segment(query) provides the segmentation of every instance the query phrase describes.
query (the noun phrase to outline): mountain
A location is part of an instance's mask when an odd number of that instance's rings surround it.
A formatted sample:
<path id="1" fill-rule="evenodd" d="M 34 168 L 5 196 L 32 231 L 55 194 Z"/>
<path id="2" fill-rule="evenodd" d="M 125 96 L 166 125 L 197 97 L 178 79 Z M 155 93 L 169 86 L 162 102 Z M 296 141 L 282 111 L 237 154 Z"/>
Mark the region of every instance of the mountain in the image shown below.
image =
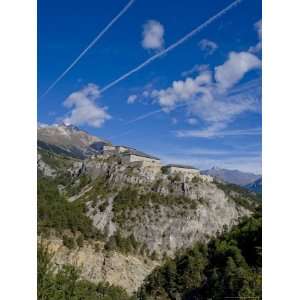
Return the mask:
<path id="1" fill-rule="evenodd" d="M 72 125 L 67 125 L 63 123 L 62 124 L 46 125 L 39 125 L 37 131 L 38 147 L 55 152 L 55 153 L 62 154 L 82 159 L 97 153 L 101 150 L 103 145 L 111 143 L 105 140 L 98 137 L 93 136 L 82 130 Z"/>
<path id="2" fill-rule="evenodd" d="M 253 191 L 257 193 L 261 193 L 262 191 L 262 178 L 259 178 L 259 179 L 255 181 L 252 183 L 245 185 L 244 187 L 251 191 Z"/>
<path id="3" fill-rule="evenodd" d="M 155 173 L 151 168 L 143 167 L 136 167 L 120 163 L 118 157 L 99 156 L 95 158 L 88 158 L 82 161 L 66 158 L 44 151 L 39 151 L 39 171 L 45 180 L 54 180 L 55 184 L 59 184 L 67 201 L 74 203 L 85 203 L 85 214 L 92 222 L 93 227 L 109 237 L 113 237 L 118 233 L 126 237 L 133 234 L 136 240 L 143 244 L 150 252 L 161 256 L 165 254 L 172 255 L 179 249 L 189 247 L 196 240 L 203 240 L 219 231 L 222 231 L 224 225 L 229 226 L 233 224 L 241 217 L 250 215 L 256 204 L 254 197 L 251 193 L 243 189 L 239 190 L 221 183 L 211 183 L 198 180 L 188 180 L 180 176 L 171 176 L 160 171 Z"/>
<path id="4" fill-rule="evenodd" d="M 250 184 L 259 179 L 262 176 L 251 173 L 243 172 L 238 170 L 234 170 L 224 169 L 216 167 L 214 167 L 208 170 L 201 171 L 202 174 L 204 174 L 212 176 L 217 179 L 225 182 L 243 186 Z"/>
<path id="5" fill-rule="evenodd" d="M 175 175 L 166 174 L 162 168 L 145 167 L 123 162 L 117 154 L 90 156 L 93 143 L 105 142 L 71 125 L 42 126 L 38 130 L 38 136 L 44 147 L 38 147 L 38 233 L 40 239 L 45 239 L 55 254 L 53 258 L 54 265 L 61 269 L 65 264 L 81 263 L 82 269 L 82 278 L 93 282 L 106 281 L 114 285 L 119 285 L 131 294 L 138 290 L 146 276 L 148 276 L 156 266 L 163 264 L 165 259 L 174 257 L 178 251 L 183 251 L 199 242 L 206 243 L 224 231 L 239 223 L 241 219 L 249 217 L 255 213 L 259 206 L 256 195 L 235 185 L 218 182 L 205 181 L 201 177 L 187 178 L 179 174 Z M 77 159 L 75 149 L 82 154 L 83 159 Z"/>

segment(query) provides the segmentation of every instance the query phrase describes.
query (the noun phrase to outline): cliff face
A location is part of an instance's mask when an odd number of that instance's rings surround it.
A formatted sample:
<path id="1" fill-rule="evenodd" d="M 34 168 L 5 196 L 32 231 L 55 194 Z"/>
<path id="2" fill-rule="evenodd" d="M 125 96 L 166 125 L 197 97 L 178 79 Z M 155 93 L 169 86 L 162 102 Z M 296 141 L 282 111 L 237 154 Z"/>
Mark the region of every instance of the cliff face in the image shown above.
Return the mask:
<path id="1" fill-rule="evenodd" d="M 94 183 L 81 192 L 80 199 L 87 203 L 87 214 L 93 221 L 93 225 L 110 236 L 119 231 L 125 236 L 132 234 L 140 243 L 145 244 L 150 251 L 154 251 L 158 254 L 173 255 L 176 250 L 189 247 L 196 241 L 205 240 L 223 230 L 224 225 L 230 227 L 242 216 L 247 216 L 251 214 L 249 210 L 235 202 L 233 198 L 228 196 L 213 183 L 203 182 L 200 178 L 193 180 L 188 180 L 180 176 L 176 178 L 168 176 L 159 172 L 155 172 L 150 168 L 133 168 L 118 163 L 118 159 L 91 159 L 81 163 L 75 163 L 72 170 L 73 177 L 81 174 L 87 174 L 94 179 Z M 105 188 L 109 187 L 109 192 L 103 193 L 97 191 L 102 183 L 97 183 L 97 178 L 101 178 L 105 183 Z"/>
<path id="2" fill-rule="evenodd" d="M 110 253 L 103 251 L 103 244 L 99 243 L 99 247 L 96 252 L 94 245 L 90 243 L 85 243 L 83 247 L 71 250 L 65 247 L 60 239 L 50 239 L 46 241 L 48 244 L 49 250 L 54 252 L 53 261 L 58 268 L 65 264 L 80 266 L 82 271 L 81 277 L 83 278 L 96 283 L 100 281 L 104 281 L 124 288 L 130 294 L 137 290 L 142 283 L 143 279 L 159 264 L 151 260 L 136 256 L 128 255 L 126 256 L 117 252 L 110 252 Z"/>
<path id="3" fill-rule="evenodd" d="M 154 204 L 132 208 L 130 207 L 121 214 L 121 220 L 114 212 L 114 203 L 115 199 L 111 197 L 106 200 L 108 204 L 105 211 L 101 212 L 93 207 L 90 201 L 88 204 L 88 214 L 93 221 L 94 226 L 103 231 L 107 232 L 109 236 L 113 234 L 118 230 L 122 232 L 125 236 L 129 236 L 132 232 L 138 241 L 146 244 L 147 248 L 160 254 L 165 253 L 171 256 L 178 249 L 186 248 L 192 245 L 195 241 L 200 240 L 204 241 L 208 238 L 223 230 L 224 225 L 230 227 L 237 222 L 240 217 L 251 214 L 248 210 L 238 206 L 226 197 L 223 192 L 218 190 L 214 187 L 205 187 L 207 193 L 206 202 L 200 202 L 196 201 L 191 204 L 175 204 L 167 206 L 163 204 Z M 101 205 L 104 201 L 100 198 L 95 206 Z"/>
<path id="4" fill-rule="evenodd" d="M 43 160 L 41 155 L 39 154 L 38 153 L 37 160 L 37 167 L 38 171 L 39 171 L 43 174 L 48 177 L 55 177 L 56 175 L 56 171 L 52 168 Z"/>

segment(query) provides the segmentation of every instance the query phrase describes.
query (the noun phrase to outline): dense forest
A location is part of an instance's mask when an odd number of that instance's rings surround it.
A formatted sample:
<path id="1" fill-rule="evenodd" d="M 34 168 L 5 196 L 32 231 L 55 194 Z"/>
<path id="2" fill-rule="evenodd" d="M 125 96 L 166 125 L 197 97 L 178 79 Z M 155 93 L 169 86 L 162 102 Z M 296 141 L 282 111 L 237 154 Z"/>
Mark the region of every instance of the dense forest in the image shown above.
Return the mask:
<path id="1" fill-rule="evenodd" d="M 254 297 L 261 298 L 261 215 L 258 213 L 252 217 L 244 220 L 229 232 L 227 232 L 211 240 L 208 245 L 198 244 L 183 253 L 178 253 L 174 259 L 168 259 L 166 263 L 152 272 L 145 280 L 143 285 L 139 291 L 137 297 L 141 300 L 178 300 L 176 299 L 189 300 L 226 299 L 226 297 Z"/>

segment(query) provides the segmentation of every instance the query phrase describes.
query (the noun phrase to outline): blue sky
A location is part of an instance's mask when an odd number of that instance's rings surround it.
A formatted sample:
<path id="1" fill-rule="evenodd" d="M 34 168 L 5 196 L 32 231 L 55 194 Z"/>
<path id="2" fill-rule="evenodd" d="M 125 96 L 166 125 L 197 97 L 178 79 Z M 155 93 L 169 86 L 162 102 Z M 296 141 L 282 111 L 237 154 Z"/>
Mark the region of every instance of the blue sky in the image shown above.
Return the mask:
<path id="1" fill-rule="evenodd" d="M 45 94 L 47 90 L 110 21 L 128 4 L 128 0 L 102 1 L 91 0 L 70 2 L 53 0 L 45 2 L 39 1 L 38 12 L 38 122 L 45 123 L 69 122 L 95 135 L 109 139 L 115 144 L 123 144 L 132 146 L 160 157 L 165 161 L 189 164 L 205 169 L 214 166 L 260 173 L 261 167 L 261 2 L 257 0 L 244 0 L 170 51 L 165 50 L 234 1 L 220 0 L 151 1 L 141 0 L 132 1 L 125 12 L 85 54 L 72 69 Z M 160 56 L 136 72 L 110 87 L 109 84 L 155 55 Z"/>

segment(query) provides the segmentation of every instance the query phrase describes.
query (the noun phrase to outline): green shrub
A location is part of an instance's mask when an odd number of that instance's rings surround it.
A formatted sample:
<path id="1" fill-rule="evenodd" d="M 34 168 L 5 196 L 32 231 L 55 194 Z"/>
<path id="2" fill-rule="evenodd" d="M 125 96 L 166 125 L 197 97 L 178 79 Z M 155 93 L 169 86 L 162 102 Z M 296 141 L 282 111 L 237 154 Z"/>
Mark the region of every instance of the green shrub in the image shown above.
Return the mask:
<path id="1" fill-rule="evenodd" d="M 117 231 L 114 235 L 111 236 L 103 248 L 107 251 L 118 251 L 124 254 L 135 253 L 137 253 L 140 246 L 140 245 L 136 240 L 133 234 L 132 234 L 128 237 L 123 237 L 120 232 L 121 231 Z"/>
<path id="2" fill-rule="evenodd" d="M 150 255 L 151 260 L 157 260 L 158 258 L 158 256 L 155 250 L 154 250 L 151 255 L 151 257 Z"/>
<path id="3" fill-rule="evenodd" d="M 191 181 L 193 181 L 191 182 L 195 184 L 200 182 L 200 177 L 198 176 L 194 176 Z"/>
<path id="4" fill-rule="evenodd" d="M 83 247 L 83 245 L 84 239 L 82 235 L 81 234 L 77 237 L 76 242 L 78 246 L 79 247 Z"/>
<path id="5" fill-rule="evenodd" d="M 99 205 L 98 208 L 100 212 L 104 212 L 108 206 L 108 204 L 109 206 L 108 201 L 105 201 Z"/>
<path id="6" fill-rule="evenodd" d="M 100 252 L 100 247 L 99 243 L 96 243 L 95 246 L 95 252 L 98 252 L 96 253 Z"/>
<path id="7" fill-rule="evenodd" d="M 63 243 L 68 249 L 72 249 L 75 248 L 75 243 L 74 238 L 66 235 L 63 235 Z"/>
<path id="8" fill-rule="evenodd" d="M 107 251 L 113 251 L 117 249 L 117 245 L 115 236 L 110 236 L 109 240 L 107 242 L 104 246 L 104 249 Z"/>
<path id="9" fill-rule="evenodd" d="M 181 177 L 179 173 L 176 173 L 173 178 L 173 181 L 176 182 L 180 182 L 181 181 Z"/>

